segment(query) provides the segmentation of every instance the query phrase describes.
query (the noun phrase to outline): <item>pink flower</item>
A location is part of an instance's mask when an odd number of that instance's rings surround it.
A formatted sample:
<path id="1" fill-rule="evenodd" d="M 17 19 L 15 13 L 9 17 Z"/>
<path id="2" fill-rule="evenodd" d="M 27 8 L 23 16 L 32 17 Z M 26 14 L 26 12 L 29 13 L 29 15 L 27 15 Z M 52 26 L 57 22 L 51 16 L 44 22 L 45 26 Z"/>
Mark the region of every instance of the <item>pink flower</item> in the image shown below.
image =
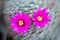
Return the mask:
<path id="1" fill-rule="evenodd" d="M 43 27 L 46 23 L 48 25 L 49 20 L 50 22 L 50 16 L 47 14 L 49 13 L 47 9 L 45 8 L 38 8 L 38 10 L 35 10 L 34 13 L 34 18 L 33 16 L 34 23 L 36 26 L 37 27 L 43 28 Z"/>
<path id="2" fill-rule="evenodd" d="M 31 20 L 29 18 L 28 14 L 24 13 L 22 13 L 22 14 L 18 11 L 16 15 L 12 18 L 10 18 L 11 22 L 11 27 L 14 31 L 14 33 L 22 33 L 23 34 L 28 31 L 29 26 L 30 28 Z"/>

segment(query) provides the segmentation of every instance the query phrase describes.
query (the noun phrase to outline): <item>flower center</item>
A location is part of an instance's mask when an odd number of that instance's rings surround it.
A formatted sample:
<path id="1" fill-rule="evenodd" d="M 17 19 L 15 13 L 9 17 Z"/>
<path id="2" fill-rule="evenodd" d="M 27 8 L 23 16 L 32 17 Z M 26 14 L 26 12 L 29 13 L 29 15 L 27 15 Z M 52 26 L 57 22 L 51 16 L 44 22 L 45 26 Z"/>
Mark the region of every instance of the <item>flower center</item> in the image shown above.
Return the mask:
<path id="1" fill-rule="evenodd" d="M 38 21 L 42 21 L 43 19 L 43 17 L 41 16 L 37 16 Z"/>
<path id="2" fill-rule="evenodd" d="M 23 20 L 19 20 L 18 23 L 19 26 L 23 26 L 24 25 L 24 21 Z"/>

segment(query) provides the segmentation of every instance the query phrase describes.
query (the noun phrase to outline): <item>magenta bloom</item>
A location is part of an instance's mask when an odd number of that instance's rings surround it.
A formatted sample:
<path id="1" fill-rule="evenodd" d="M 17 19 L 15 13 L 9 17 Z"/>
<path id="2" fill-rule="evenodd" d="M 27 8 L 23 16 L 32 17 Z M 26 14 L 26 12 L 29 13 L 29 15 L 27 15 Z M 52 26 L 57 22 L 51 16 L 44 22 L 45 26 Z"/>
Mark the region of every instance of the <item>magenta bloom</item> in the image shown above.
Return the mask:
<path id="1" fill-rule="evenodd" d="M 24 13 L 22 13 L 22 14 L 18 11 L 16 15 L 12 18 L 10 18 L 11 22 L 11 27 L 14 31 L 14 33 L 20 33 L 24 34 L 24 32 L 27 32 L 29 27 L 30 27 L 31 21 L 29 18 L 28 14 Z"/>
<path id="2" fill-rule="evenodd" d="M 49 13 L 47 9 L 45 8 L 38 8 L 38 10 L 35 10 L 34 13 L 34 18 L 33 16 L 34 24 L 37 26 L 35 27 L 39 27 L 42 28 L 46 23 L 48 26 L 48 22 L 50 21 L 50 16 L 47 14 Z"/>

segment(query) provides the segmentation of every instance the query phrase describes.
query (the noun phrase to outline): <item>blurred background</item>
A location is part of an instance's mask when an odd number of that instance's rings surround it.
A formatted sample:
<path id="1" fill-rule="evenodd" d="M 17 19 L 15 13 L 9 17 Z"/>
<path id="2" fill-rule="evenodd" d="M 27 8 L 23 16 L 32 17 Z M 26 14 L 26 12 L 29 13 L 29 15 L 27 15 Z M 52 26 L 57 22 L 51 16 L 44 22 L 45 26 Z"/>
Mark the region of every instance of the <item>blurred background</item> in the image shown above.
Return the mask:
<path id="1" fill-rule="evenodd" d="M 10 33 L 7 33 L 7 27 L 8 25 L 4 19 L 4 15 L 6 14 L 3 13 L 4 5 L 4 1 L 6 0 L 0 0 L 0 40 L 14 40 L 10 37 L 9 36 L 8 34 Z"/>
<path id="2" fill-rule="evenodd" d="M 0 0 L 0 40 L 60 40 L 60 0 Z M 9 25 L 10 21 L 9 22 L 8 18 L 14 15 L 17 10 L 20 10 L 22 12 L 26 12 L 32 15 L 33 15 L 33 11 L 31 10 L 37 9 L 38 6 L 42 7 L 46 7 L 49 11 L 49 16 L 50 14 L 52 16 L 51 20 L 53 20 L 49 23 L 49 27 L 44 27 L 42 30 L 38 28 L 33 27 L 33 29 L 29 29 L 29 33 L 28 34 L 24 34 L 24 36 L 20 35 L 22 34 L 17 35 L 19 34 L 13 34 L 13 30 L 11 29 Z M 33 23 L 32 26 L 34 26 Z"/>

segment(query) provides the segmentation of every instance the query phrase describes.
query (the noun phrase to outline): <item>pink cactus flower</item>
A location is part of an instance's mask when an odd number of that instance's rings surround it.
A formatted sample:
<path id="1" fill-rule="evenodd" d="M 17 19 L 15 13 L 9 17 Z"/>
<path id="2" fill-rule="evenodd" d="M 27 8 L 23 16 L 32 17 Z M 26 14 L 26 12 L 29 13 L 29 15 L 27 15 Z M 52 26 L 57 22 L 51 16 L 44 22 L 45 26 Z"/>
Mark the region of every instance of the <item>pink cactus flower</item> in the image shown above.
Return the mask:
<path id="1" fill-rule="evenodd" d="M 34 23 L 36 26 L 36 27 L 43 28 L 46 23 L 48 26 L 48 22 L 49 22 L 51 18 L 48 14 L 49 14 L 48 10 L 45 8 L 38 8 L 38 10 L 34 10 L 34 15 L 33 19 Z"/>
<path id="2" fill-rule="evenodd" d="M 25 13 L 22 13 L 22 14 L 18 11 L 16 15 L 14 17 L 10 18 L 11 22 L 11 27 L 14 31 L 14 33 L 18 33 L 25 34 L 23 33 L 28 32 L 28 28 L 30 27 L 31 21 L 29 18 L 29 15 Z"/>

